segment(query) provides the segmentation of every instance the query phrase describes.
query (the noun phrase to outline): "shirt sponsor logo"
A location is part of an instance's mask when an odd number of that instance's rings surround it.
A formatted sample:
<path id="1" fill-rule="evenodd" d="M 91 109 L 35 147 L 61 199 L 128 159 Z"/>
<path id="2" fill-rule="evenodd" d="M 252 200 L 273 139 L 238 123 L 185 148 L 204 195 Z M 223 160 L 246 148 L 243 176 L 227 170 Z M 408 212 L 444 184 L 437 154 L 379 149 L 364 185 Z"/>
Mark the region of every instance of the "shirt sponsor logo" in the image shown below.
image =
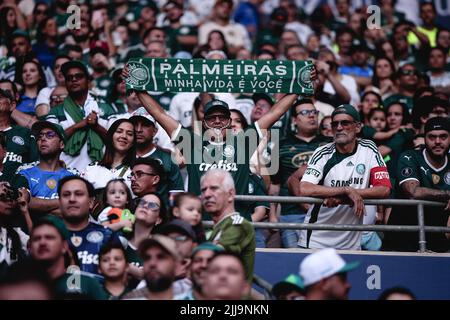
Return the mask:
<path id="1" fill-rule="evenodd" d="M 320 172 L 318 170 L 311 168 L 307 168 L 307 170 L 305 172 L 306 175 L 311 175 L 316 177 L 317 179 L 320 175 Z"/>
<path id="2" fill-rule="evenodd" d="M 356 167 L 356 172 L 359 174 L 363 175 L 365 172 L 365 165 L 363 164 L 358 164 Z"/>
<path id="3" fill-rule="evenodd" d="M 338 187 L 354 185 L 359 185 L 363 184 L 364 180 L 363 178 L 354 177 L 347 180 L 331 180 L 331 187 Z"/>
<path id="4" fill-rule="evenodd" d="M 303 165 L 307 164 L 309 160 L 313 153 L 312 151 L 308 151 L 310 152 L 306 152 L 300 153 L 294 156 L 291 161 L 292 165 L 298 168 L 302 166 Z"/>
<path id="5" fill-rule="evenodd" d="M 3 163 L 6 163 L 7 161 L 16 162 L 22 163 L 22 156 L 14 153 L 12 152 L 7 152 L 4 159 Z"/>
<path id="6" fill-rule="evenodd" d="M 104 238 L 102 233 L 98 231 L 93 231 L 89 233 L 88 234 L 86 237 L 87 240 L 92 243 L 100 243 L 103 239 Z"/>
<path id="7" fill-rule="evenodd" d="M 249 187 L 248 190 L 249 194 L 253 194 L 254 192 L 254 187 L 252 183 L 249 183 Z"/>
<path id="8" fill-rule="evenodd" d="M 19 136 L 14 136 L 12 139 L 13 142 L 19 145 L 24 145 L 25 143 L 23 138 Z"/>
<path id="9" fill-rule="evenodd" d="M 216 164 L 215 162 L 214 164 L 208 163 L 201 163 L 199 166 L 199 171 L 205 172 L 211 169 L 221 169 L 227 171 L 231 171 L 235 172 L 238 171 L 237 164 L 233 162 L 234 163 L 229 163 L 226 161 L 221 160 L 220 162 Z"/>
<path id="10" fill-rule="evenodd" d="M 346 166 L 349 167 L 354 166 L 354 164 L 350 161 L 349 161 Z"/>
<path id="11" fill-rule="evenodd" d="M 91 254 L 87 251 L 81 251 L 77 253 L 78 257 L 79 260 L 82 265 L 94 264 L 98 265 L 98 254 Z"/>

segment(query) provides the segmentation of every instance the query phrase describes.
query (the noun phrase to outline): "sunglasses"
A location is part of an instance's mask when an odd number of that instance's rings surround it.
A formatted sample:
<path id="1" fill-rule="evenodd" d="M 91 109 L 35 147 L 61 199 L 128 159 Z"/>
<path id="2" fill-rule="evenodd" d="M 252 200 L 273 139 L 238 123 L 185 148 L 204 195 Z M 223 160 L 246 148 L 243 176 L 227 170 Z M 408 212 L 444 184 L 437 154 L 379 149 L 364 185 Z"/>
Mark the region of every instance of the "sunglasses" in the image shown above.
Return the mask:
<path id="1" fill-rule="evenodd" d="M 48 131 L 46 132 L 42 132 L 38 134 L 37 139 L 37 140 L 41 140 L 44 136 L 47 139 L 52 139 L 58 135 L 53 131 Z"/>
<path id="2" fill-rule="evenodd" d="M 159 204 L 158 204 L 155 202 L 148 202 L 142 199 L 141 199 L 138 204 L 139 205 L 137 206 L 145 209 L 156 210 L 160 208 Z"/>
<path id="3" fill-rule="evenodd" d="M 401 70 L 401 74 L 404 75 L 414 75 L 418 76 L 420 73 L 416 70 Z"/>
<path id="4" fill-rule="evenodd" d="M 340 124 L 344 129 L 345 129 L 349 128 L 351 125 L 355 123 L 355 121 L 345 120 L 341 120 L 343 121 L 332 121 L 331 123 L 331 127 L 334 129 L 338 128 Z"/>
<path id="5" fill-rule="evenodd" d="M 70 81 L 71 82 L 80 80 L 85 78 L 85 74 L 83 73 L 75 73 L 77 74 L 67 75 L 66 75 L 65 79 L 66 81 Z"/>
<path id="6" fill-rule="evenodd" d="M 319 114 L 319 111 L 317 110 L 302 110 L 298 112 L 297 115 L 307 116 L 311 115 L 315 115 L 314 116 Z"/>

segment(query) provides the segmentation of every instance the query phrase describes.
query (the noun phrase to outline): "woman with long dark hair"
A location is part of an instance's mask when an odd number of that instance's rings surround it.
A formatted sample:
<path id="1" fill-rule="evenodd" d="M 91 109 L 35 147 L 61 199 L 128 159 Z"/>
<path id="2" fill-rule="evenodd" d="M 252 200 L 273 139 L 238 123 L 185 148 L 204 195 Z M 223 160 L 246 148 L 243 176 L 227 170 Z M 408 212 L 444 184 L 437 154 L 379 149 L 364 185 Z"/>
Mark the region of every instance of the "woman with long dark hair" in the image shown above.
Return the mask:
<path id="1" fill-rule="evenodd" d="M 84 173 L 84 178 L 91 182 L 96 190 L 97 200 L 101 202 L 103 191 L 109 181 L 116 178 L 124 178 L 129 188 L 131 188 L 130 182 L 127 178 L 131 172 L 130 168 L 136 156 L 136 142 L 133 122 L 128 119 L 118 119 L 112 124 L 107 133 L 105 144 L 105 152 L 101 161 L 93 163 L 87 167 Z M 100 204 L 99 209 L 104 208 Z"/>
<path id="2" fill-rule="evenodd" d="M 372 81 L 372 85 L 380 89 L 380 94 L 382 97 L 386 97 L 397 92 L 397 89 L 395 85 L 395 75 L 396 71 L 394 62 L 388 58 L 384 56 L 379 57 L 375 60 L 374 67 L 374 71 Z"/>
<path id="3" fill-rule="evenodd" d="M 223 51 L 229 58 L 229 54 L 228 47 L 224 34 L 221 31 L 217 30 L 213 30 L 208 34 L 208 38 L 207 43 L 209 47 L 209 51 L 217 50 L 218 51 Z"/>
<path id="4" fill-rule="evenodd" d="M 36 101 L 39 91 L 47 86 L 46 77 L 43 70 L 41 66 L 37 61 L 33 60 L 26 60 L 18 69 L 16 73 L 15 82 L 21 85 L 22 89 L 21 96 L 18 104 L 16 109 L 23 112 L 35 116 L 35 107 Z"/>
<path id="5" fill-rule="evenodd" d="M 4 44 L 4 42 L 15 30 L 19 29 L 26 30 L 27 26 L 26 22 L 23 16 L 16 5 L 9 4 L 4 6 L 4 7 L 0 9 L 0 41 Z"/>

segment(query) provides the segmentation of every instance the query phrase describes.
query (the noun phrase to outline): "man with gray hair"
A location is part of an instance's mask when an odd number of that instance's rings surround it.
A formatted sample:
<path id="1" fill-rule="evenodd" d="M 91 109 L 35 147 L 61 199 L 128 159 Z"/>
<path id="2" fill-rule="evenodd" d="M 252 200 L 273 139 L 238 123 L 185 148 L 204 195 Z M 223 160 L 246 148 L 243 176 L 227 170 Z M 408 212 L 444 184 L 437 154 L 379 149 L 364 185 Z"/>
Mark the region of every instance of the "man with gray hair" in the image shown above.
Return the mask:
<path id="1" fill-rule="evenodd" d="M 200 179 L 201 191 L 201 197 L 204 209 L 210 214 L 214 223 L 213 230 L 208 240 L 225 248 L 225 250 L 232 252 L 241 256 L 244 263 L 246 278 L 249 283 L 252 281 L 256 245 L 255 240 L 255 232 L 252 225 L 237 212 L 235 211 L 234 202 L 236 191 L 233 179 L 229 172 L 219 169 L 211 169 Z"/>

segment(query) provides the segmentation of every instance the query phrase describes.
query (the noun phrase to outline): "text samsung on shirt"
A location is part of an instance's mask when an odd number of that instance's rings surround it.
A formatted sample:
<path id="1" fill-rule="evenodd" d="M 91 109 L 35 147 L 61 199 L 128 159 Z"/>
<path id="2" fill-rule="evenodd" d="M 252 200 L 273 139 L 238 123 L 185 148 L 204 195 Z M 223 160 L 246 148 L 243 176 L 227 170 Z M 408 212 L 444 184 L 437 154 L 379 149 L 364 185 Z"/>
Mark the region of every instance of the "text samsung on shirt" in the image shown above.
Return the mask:
<path id="1" fill-rule="evenodd" d="M 338 187 L 354 185 L 362 185 L 364 181 L 364 178 L 360 177 L 353 177 L 347 180 L 331 180 L 331 187 Z"/>

